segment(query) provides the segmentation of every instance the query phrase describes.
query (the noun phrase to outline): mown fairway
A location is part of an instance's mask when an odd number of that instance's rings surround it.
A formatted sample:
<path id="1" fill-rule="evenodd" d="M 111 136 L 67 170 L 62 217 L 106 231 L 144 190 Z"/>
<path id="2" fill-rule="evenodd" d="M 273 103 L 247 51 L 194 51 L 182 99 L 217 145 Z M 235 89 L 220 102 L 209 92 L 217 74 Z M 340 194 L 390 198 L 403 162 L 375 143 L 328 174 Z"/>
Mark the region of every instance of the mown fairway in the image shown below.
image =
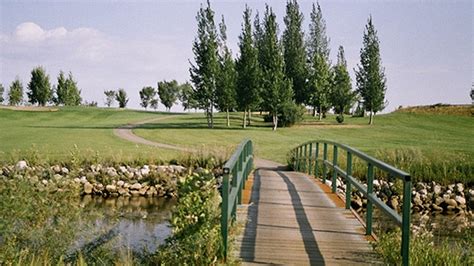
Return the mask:
<path id="1" fill-rule="evenodd" d="M 232 116 L 232 128 L 226 128 L 224 115 L 218 115 L 215 129 L 207 129 L 206 119 L 203 114 L 191 114 L 179 116 L 153 123 L 146 124 L 134 130 L 135 134 L 154 141 L 196 148 L 206 145 L 212 147 L 229 147 L 238 143 L 244 138 L 250 138 L 255 142 L 257 156 L 285 163 L 287 151 L 305 141 L 319 139 L 327 139 L 347 144 L 375 156 L 377 151 L 401 149 L 414 149 L 430 156 L 449 156 L 462 155 L 473 158 L 474 154 L 474 144 L 472 139 L 474 130 L 473 118 L 468 116 L 432 115 L 424 115 L 404 113 L 393 113 L 385 115 L 375 116 L 375 125 L 371 126 L 367 125 L 368 118 L 356 118 L 346 117 L 345 123 L 341 125 L 336 123 L 334 117 L 330 117 L 320 122 L 308 116 L 303 124 L 289 128 L 279 128 L 276 132 L 272 132 L 269 124 L 265 124 L 259 116 L 253 115 L 253 126 L 246 129 L 241 128 L 241 117 L 236 114 Z"/>
<path id="2" fill-rule="evenodd" d="M 99 156 L 119 160 L 129 160 L 139 156 L 157 158 L 168 158 L 176 154 L 174 151 L 157 149 L 131 143 L 116 137 L 113 133 L 113 128 L 132 122 L 162 117 L 163 113 L 148 112 L 112 109 L 77 107 L 79 108 L 61 108 L 56 111 L 17 111 L 0 109 L 0 161 L 15 159 L 31 156 L 32 152 L 37 152 L 41 159 L 63 160 L 69 157 L 71 152 L 75 150 L 75 144 L 82 156 L 97 156 L 97 151 Z"/>

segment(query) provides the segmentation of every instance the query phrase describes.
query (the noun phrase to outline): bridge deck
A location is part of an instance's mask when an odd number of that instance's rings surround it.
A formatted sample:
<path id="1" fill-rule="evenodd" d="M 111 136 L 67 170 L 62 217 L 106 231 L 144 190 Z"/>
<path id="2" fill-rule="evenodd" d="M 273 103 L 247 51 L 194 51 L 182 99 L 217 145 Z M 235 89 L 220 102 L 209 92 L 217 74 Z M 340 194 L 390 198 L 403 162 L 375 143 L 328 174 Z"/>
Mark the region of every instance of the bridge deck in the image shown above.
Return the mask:
<path id="1" fill-rule="evenodd" d="M 257 170 L 255 171 L 250 203 L 245 213 L 247 222 L 241 235 L 237 237 L 235 247 L 236 256 L 241 258 L 243 264 L 291 264 L 295 265 L 350 264 L 375 264 L 379 262 L 364 234 L 365 230 L 351 212 L 343 208 L 342 203 L 339 199 L 334 199 L 334 195 L 326 192 L 308 176 L 301 173 L 285 171 L 280 169 L 268 162 L 257 161 Z"/>

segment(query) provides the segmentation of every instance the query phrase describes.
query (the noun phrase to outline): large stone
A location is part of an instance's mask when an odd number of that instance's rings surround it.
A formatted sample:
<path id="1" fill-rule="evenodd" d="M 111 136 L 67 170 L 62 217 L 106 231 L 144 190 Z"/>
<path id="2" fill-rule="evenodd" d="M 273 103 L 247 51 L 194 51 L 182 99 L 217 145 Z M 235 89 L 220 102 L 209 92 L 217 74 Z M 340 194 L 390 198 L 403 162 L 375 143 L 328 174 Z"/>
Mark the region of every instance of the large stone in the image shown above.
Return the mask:
<path id="1" fill-rule="evenodd" d="M 128 171 L 126 167 L 124 166 L 120 166 L 119 169 L 120 172 L 123 173 L 127 173 Z"/>
<path id="2" fill-rule="evenodd" d="M 153 186 L 151 186 L 146 193 L 147 196 L 155 196 L 157 193 L 157 191 L 155 187 Z"/>
<path id="3" fill-rule="evenodd" d="M 140 171 L 140 174 L 143 176 L 147 176 L 150 172 L 150 170 L 146 164 Z"/>
<path id="4" fill-rule="evenodd" d="M 61 167 L 58 165 L 54 165 L 51 169 L 56 173 L 60 173 L 61 171 Z"/>
<path id="5" fill-rule="evenodd" d="M 466 199 L 464 197 L 460 196 L 456 196 L 455 199 L 455 201 L 461 205 L 465 205 L 466 203 Z"/>
<path id="6" fill-rule="evenodd" d="M 457 183 L 456 186 L 456 191 L 459 193 L 464 191 L 464 185 L 461 183 Z"/>
<path id="7" fill-rule="evenodd" d="M 116 177 L 118 175 L 115 169 L 115 168 L 110 167 L 110 168 L 107 169 L 107 175 L 111 177 Z"/>
<path id="8" fill-rule="evenodd" d="M 178 165 L 171 165 L 171 166 L 174 171 L 174 172 L 179 174 L 185 172 L 186 170 L 186 168 L 182 166 Z"/>
<path id="9" fill-rule="evenodd" d="M 121 187 L 126 183 L 124 181 L 120 180 L 118 181 L 117 182 L 117 186 Z"/>
<path id="10" fill-rule="evenodd" d="M 130 186 L 130 190 L 139 190 L 143 187 L 142 186 L 140 183 L 136 183 Z"/>
<path id="11" fill-rule="evenodd" d="M 147 186 L 142 187 L 139 191 L 140 195 L 144 196 L 145 194 L 146 196 L 146 193 L 149 187 Z"/>
<path id="12" fill-rule="evenodd" d="M 140 192 L 136 190 L 131 190 L 130 193 L 132 196 L 137 197 L 135 196 L 140 196 Z"/>
<path id="13" fill-rule="evenodd" d="M 93 185 L 91 183 L 87 182 L 84 185 L 84 193 L 87 194 L 91 194 L 93 190 Z"/>
<path id="14" fill-rule="evenodd" d="M 445 201 L 448 206 L 449 208 L 449 206 L 453 207 L 457 207 L 458 204 L 457 204 L 456 200 L 449 198 L 451 199 L 445 199 Z"/>
<path id="15" fill-rule="evenodd" d="M 117 190 L 116 186 L 114 185 L 108 185 L 104 188 L 110 193 L 115 193 Z"/>
<path id="16" fill-rule="evenodd" d="M 25 170 L 28 166 L 26 161 L 22 160 L 20 161 L 18 161 L 15 166 L 15 168 L 17 171 L 21 171 Z"/>
<path id="17" fill-rule="evenodd" d="M 437 195 L 441 194 L 442 190 L 440 185 L 434 185 L 433 189 L 433 193 L 436 195 Z"/>
<path id="18" fill-rule="evenodd" d="M 444 199 L 443 198 L 438 196 L 438 197 L 435 198 L 435 203 L 433 204 L 438 205 L 439 205 L 444 202 Z"/>
<path id="19" fill-rule="evenodd" d="M 61 167 L 61 173 L 63 174 L 67 174 L 65 175 L 69 174 L 69 169 L 65 167 L 63 167 L 62 169 Z"/>

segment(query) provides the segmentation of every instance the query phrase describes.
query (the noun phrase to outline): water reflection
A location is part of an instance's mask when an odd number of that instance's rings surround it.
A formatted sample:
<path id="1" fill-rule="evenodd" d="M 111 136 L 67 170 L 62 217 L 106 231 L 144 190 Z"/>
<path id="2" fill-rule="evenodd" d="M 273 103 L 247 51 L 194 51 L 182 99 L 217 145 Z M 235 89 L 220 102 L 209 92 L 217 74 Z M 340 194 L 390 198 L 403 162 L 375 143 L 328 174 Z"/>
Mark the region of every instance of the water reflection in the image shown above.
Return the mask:
<path id="1" fill-rule="evenodd" d="M 171 229 L 168 222 L 171 216 L 171 208 L 175 204 L 175 200 L 149 197 L 125 197 L 109 198 L 95 197 L 88 195 L 82 198 L 80 203 L 90 214 L 81 221 L 82 226 L 79 228 L 86 228 L 74 245 L 76 249 L 83 249 L 99 239 L 107 239 L 106 243 L 100 243 L 100 245 L 106 245 L 116 251 L 130 250 L 136 254 L 143 254 L 149 252 L 154 252 L 159 245 L 164 243 L 164 241 L 171 233 Z"/>

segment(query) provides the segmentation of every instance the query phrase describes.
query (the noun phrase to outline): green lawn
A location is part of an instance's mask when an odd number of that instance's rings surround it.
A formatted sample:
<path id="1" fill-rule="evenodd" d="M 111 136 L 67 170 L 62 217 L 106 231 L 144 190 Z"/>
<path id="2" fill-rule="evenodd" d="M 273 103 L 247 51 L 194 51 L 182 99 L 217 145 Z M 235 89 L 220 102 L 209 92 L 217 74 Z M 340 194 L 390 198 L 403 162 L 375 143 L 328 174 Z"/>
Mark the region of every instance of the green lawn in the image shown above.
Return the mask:
<path id="1" fill-rule="evenodd" d="M 138 157 L 167 158 L 176 156 L 176 152 L 168 150 L 153 148 L 146 146 L 134 144 L 116 137 L 113 133 L 113 128 L 131 122 L 139 121 L 156 118 L 169 114 L 151 112 L 111 109 L 79 107 L 75 108 L 61 108 L 57 111 L 50 112 L 36 111 L 24 111 L 0 109 L 0 162 L 30 156 L 32 150 L 37 151 L 40 157 L 44 159 L 61 160 L 68 158 L 71 152 L 76 148 L 85 156 L 92 156 L 98 154 L 103 157 L 120 160 L 130 160 Z"/>
<path id="2" fill-rule="evenodd" d="M 166 143 L 195 148 L 205 147 L 232 147 L 245 138 L 249 138 L 254 141 L 256 154 L 261 157 L 284 163 L 288 150 L 307 140 L 322 139 L 332 140 L 349 145 L 375 156 L 377 151 L 403 149 L 416 149 L 424 154 L 438 156 L 451 156 L 460 154 L 472 160 L 474 156 L 474 143 L 473 139 L 474 125 L 474 117 L 464 116 L 436 115 L 424 115 L 404 113 L 393 113 L 375 116 L 375 125 L 367 125 L 368 118 L 358 118 L 346 117 L 345 123 L 341 125 L 336 123 L 334 117 L 329 117 L 320 123 L 308 115 L 303 125 L 287 128 L 281 128 L 274 132 L 263 121 L 259 116 L 253 115 L 253 127 L 242 129 L 239 114 L 232 115 L 232 128 L 226 128 L 224 114 L 217 115 L 216 128 L 207 130 L 206 120 L 203 114 L 188 114 L 144 125 L 134 130 L 135 134 L 148 139 Z"/>

